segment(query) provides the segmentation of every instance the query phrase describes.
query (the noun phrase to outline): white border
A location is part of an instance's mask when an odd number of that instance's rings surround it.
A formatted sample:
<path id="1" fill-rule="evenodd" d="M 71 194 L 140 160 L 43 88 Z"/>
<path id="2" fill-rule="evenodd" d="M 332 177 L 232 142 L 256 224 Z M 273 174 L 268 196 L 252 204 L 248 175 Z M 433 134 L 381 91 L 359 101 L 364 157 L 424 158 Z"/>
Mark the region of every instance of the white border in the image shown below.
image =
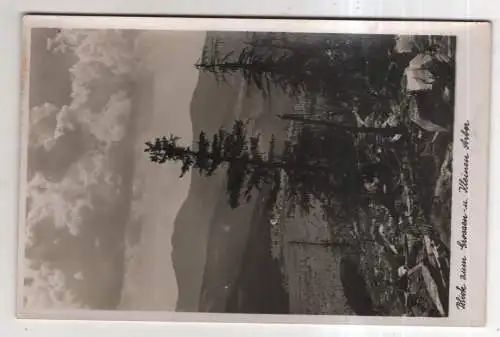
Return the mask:
<path id="1" fill-rule="evenodd" d="M 22 69 L 23 93 L 23 115 L 22 150 L 27 146 L 27 114 L 29 47 L 29 28 L 42 27 L 75 28 L 98 28 L 168 30 L 187 30 L 272 31 L 377 34 L 437 34 L 457 36 L 457 70 L 455 142 L 454 159 L 462 157 L 457 142 L 461 125 L 467 119 L 471 120 L 473 130 L 472 141 L 471 195 L 472 205 L 469 235 L 469 303 L 469 310 L 462 312 L 454 311 L 454 302 L 450 302 L 450 316 L 446 318 L 361 317 L 357 316 L 329 316 L 263 315 L 180 313 L 82 310 L 37 312 L 37 313 L 18 312 L 18 317 L 27 318 L 155 321 L 273 323 L 399 325 L 454 326 L 482 326 L 485 322 L 485 262 L 487 186 L 488 117 L 489 103 L 490 39 L 490 26 L 486 23 L 395 21 L 347 21 L 264 19 L 241 19 L 114 17 L 26 16 L 24 23 Z M 20 216 L 18 258 L 19 266 L 23 266 L 23 217 Z M 458 206 L 454 202 L 452 221 L 452 243 L 456 241 L 458 225 Z M 26 154 L 23 150 L 21 162 L 22 178 L 26 172 Z M 454 160 L 454 174 L 462 169 Z M 21 198 L 20 214 L 24 214 L 24 198 Z M 21 191 L 25 181 L 21 178 Z M 452 288 L 455 281 L 452 275 Z"/>

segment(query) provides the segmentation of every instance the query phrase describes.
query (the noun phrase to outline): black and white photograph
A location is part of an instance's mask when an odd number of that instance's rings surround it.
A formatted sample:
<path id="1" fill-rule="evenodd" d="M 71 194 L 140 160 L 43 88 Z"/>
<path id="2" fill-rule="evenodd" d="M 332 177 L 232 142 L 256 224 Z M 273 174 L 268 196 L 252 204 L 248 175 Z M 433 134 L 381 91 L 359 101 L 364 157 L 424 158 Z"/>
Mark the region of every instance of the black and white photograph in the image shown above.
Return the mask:
<path id="1" fill-rule="evenodd" d="M 459 254 L 480 237 L 467 237 L 467 200 L 457 202 L 459 193 L 469 192 L 468 150 L 475 125 L 457 112 L 458 101 L 468 95 L 458 91 L 459 34 L 428 29 L 418 33 L 364 29 L 326 30 L 288 30 L 278 23 L 275 30 L 263 30 L 259 23 L 235 25 L 234 30 L 192 20 L 179 28 L 160 28 L 84 25 L 82 20 L 71 27 L 69 17 L 60 25 L 53 19 L 48 24 L 26 28 L 23 62 L 24 164 L 21 169 L 18 313 L 78 311 L 154 312 L 259 315 L 278 315 L 364 317 L 376 316 L 448 319 L 453 311 L 468 310 L 468 297 L 473 290 L 459 284 L 474 267 Z"/>

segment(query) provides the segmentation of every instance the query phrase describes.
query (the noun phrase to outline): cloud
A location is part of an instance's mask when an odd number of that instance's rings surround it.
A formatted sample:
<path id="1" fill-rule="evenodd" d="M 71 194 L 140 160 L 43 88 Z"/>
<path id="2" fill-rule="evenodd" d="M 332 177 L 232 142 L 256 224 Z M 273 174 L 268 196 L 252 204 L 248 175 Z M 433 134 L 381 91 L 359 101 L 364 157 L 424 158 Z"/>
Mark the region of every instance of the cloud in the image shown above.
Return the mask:
<path id="1" fill-rule="evenodd" d="M 31 202 L 28 212 L 26 222 L 26 235 L 29 243 L 33 239 L 33 228 L 42 221 L 48 218 L 52 219 L 53 223 L 56 228 L 67 228 L 72 235 L 78 235 L 80 227 L 83 221 L 82 211 L 85 209 L 92 209 L 90 194 L 86 193 L 85 185 L 81 184 L 79 180 L 73 180 L 72 177 L 66 177 L 59 183 L 55 183 L 48 181 L 41 173 L 36 173 L 28 184 L 27 196 Z"/>
<path id="2" fill-rule="evenodd" d="M 73 275 L 73 277 L 74 279 L 80 281 L 84 280 L 83 272 L 81 271 L 78 272 Z"/>
<path id="3" fill-rule="evenodd" d="M 36 172 L 27 185 L 27 197 L 30 201 L 30 206 L 28 210 L 26 221 L 26 237 L 29 245 L 33 237 L 33 230 L 37 224 L 49 217 L 56 228 L 66 228 L 73 235 L 78 235 L 81 227 L 84 223 L 84 211 L 93 211 L 93 196 L 99 194 L 109 197 L 116 193 L 122 181 L 119 175 L 109 169 L 109 159 L 104 152 L 95 151 L 85 154 L 72 166 L 60 182 L 52 182 L 47 180 L 43 174 Z"/>
<path id="4" fill-rule="evenodd" d="M 58 110 L 57 106 L 51 103 L 48 103 L 48 102 L 38 107 L 34 107 L 30 112 L 29 118 L 30 120 L 30 126 L 36 126 L 42 121 L 47 118 L 55 115 Z"/>
<path id="5" fill-rule="evenodd" d="M 120 174 L 111 170 L 109 152 L 113 146 L 124 139 L 128 121 L 132 112 L 132 102 L 125 90 L 120 90 L 120 85 L 133 77 L 138 64 L 135 56 L 133 40 L 128 37 L 126 32 L 110 30 L 62 30 L 47 42 L 47 48 L 53 52 L 72 53 L 77 61 L 69 70 L 71 77 L 71 102 L 67 105 L 59 107 L 47 102 L 30 110 L 30 147 L 42 147 L 47 151 L 57 151 L 54 145 L 65 140 L 61 136 L 79 129 L 85 137 L 94 137 L 98 146 L 86 148 L 77 161 L 72 164 L 60 182 L 49 181 L 41 172 L 35 172 L 27 185 L 28 208 L 25 228 L 26 246 L 34 244 L 34 230 L 37 225 L 48 220 L 57 228 L 66 228 L 70 234 L 77 236 L 85 224 L 86 214 L 92 212 L 94 196 L 102 195 L 111 200 L 122 184 Z M 82 272 L 65 276 L 64 271 L 53 268 L 48 264 L 42 261 L 26 259 L 24 297 L 26 309 L 57 309 L 84 307 L 84 303 L 76 299 L 75 292 L 68 288 L 67 277 L 82 282 L 87 282 Z M 96 104 L 92 98 L 94 92 L 105 102 Z M 94 242 L 96 249 L 102 245 L 97 237 Z M 54 244 L 50 242 L 36 242 L 36 244 Z M 88 141 L 84 137 L 81 141 Z"/>
<path id="6" fill-rule="evenodd" d="M 82 81 L 76 80 L 74 79 L 72 82 L 72 90 L 71 95 L 72 101 L 70 107 L 73 109 L 77 109 L 81 107 L 88 99 L 90 95 L 90 91 Z"/>
<path id="7" fill-rule="evenodd" d="M 53 269 L 46 263 L 42 263 L 38 269 L 32 269 L 28 264 L 25 268 L 25 284 L 23 294 L 24 309 L 30 311 L 44 309 L 53 309 L 84 308 L 84 304 L 76 298 L 76 294 L 66 287 L 66 279 L 63 272 L 57 269 Z"/>
<path id="8" fill-rule="evenodd" d="M 123 31 L 113 30 L 94 30 L 62 29 L 55 37 L 48 40 L 47 47 L 55 52 L 71 52 L 77 57 L 77 61 L 69 70 L 72 77 L 72 100 L 70 104 L 60 108 L 48 102 L 30 110 L 30 146 L 38 147 L 42 146 L 48 151 L 58 142 L 65 133 L 79 128 L 87 135 L 94 137 L 100 146 L 88 153 L 84 154 L 70 169 L 62 181 L 56 183 L 50 182 L 40 173 L 36 173 L 28 184 L 28 197 L 31 201 L 27 217 L 27 227 L 28 243 L 32 237 L 32 230 L 36 224 L 47 218 L 52 219 L 55 227 L 68 229 L 71 234 L 78 235 L 79 229 L 83 222 L 82 211 L 92 209 L 91 197 L 92 187 L 100 185 L 108 185 L 107 192 L 113 192 L 115 187 L 122 183 L 119 175 L 108 170 L 108 152 L 113 144 L 121 141 L 125 136 L 127 123 L 131 113 L 132 103 L 125 90 L 109 93 L 108 102 L 97 111 L 92 111 L 87 105 L 92 90 L 105 90 L 106 83 L 98 82 L 104 77 L 108 80 L 114 76 L 132 75 L 135 64 L 135 57 L 132 39 L 128 39 Z"/>
<path id="9" fill-rule="evenodd" d="M 132 101 L 127 95 L 126 91 L 122 90 L 111 94 L 108 101 L 101 111 L 95 112 L 83 106 L 84 102 L 62 107 L 57 114 L 56 121 L 56 126 L 52 135 L 48 134 L 44 136 L 50 140 L 55 141 L 66 132 L 74 130 L 77 126 L 82 129 L 85 133 L 91 135 L 102 145 L 101 151 L 105 153 L 110 149 L 113 144 L 119 142 L 125 137 L 127 125 L 132 111 Z"/>
<path id="10" fill-rule="evenodd" d="M 123 90 L 110 94 L 109 100 L 106 105 L 101 111 L 91 111 L 86 105 L 90 98 L 92 90 L 105 91 L 110 81 L 122 82 L 133 76 L 140 63 L 135 51 L 134 39 L 128 38 L 127 32 L 119 30 L 97 30 L 63 29 L 54 37 L 48 40 L 47 47 L 55 52 L 72 53 L 76 56 L 78 61 L 69 69 L 72 79 L 72 101 L 69 106 L 63 108 L 59 111 L 57 119 L 57 126 L 54 138 L 59 137 L 66 130 L 71 130 L 77 122 L 85 127 L 87 131 L 103 143 L 106 150 L 115 142 L 120 141 L 125 135 L 125 124 L 131 112 L 131 100 L 127 97 L 127 93 Z"/>
<path id="11" fill-rule="evenodd" d="M 112 144 L 120 141 L 124 138 L 126 131 L 126 126 L 131 113 L 132 104 L 125 91 L 119 91 L 111 96 L 105 107 L 103 108 L 101 112 L 96 114 L 87 112 L 86 114 L 80 114 L 80 123 L 85 126 L 88 131 L 99 141 L 104 144 L 104 148 L 108 150 Z"/>
<path id="12" fill-rule="evenodd" d="M 78 125 L 85 133 L 93 136 L 97 141 L 103 145 L 102 151 L 107 152 L 113 144 L 120 141 L 125 137 L 127 124 L 131 114 L 132 108 L 132 102 L 123 89 L 113 94 L 111 94 L 107 103 L 100 111 L 94 112 L 83 106 L 86 101 L 75 103 L 80 97 L 74 100 L 72 104 L 68 106 L 64 106 L 60 109 L 49 103 L 33 108 L 30 114 L 37 117 L 32 119 L 30 131 L 30 145 L 35 147 L 42 146 L 49 151 L 55 144 L 59 138 L 69 131 L 74 131 Z"/>
<path id="13" fill-rule="evenodd" d="M 56 139 L 64 135 L 64 133 L 71 129 L 71 131 L 75 130 L 75 124 L 73 120 L 72 121 L 73 117 L 74 111 L 67 106 L 63 106 L 58 113 L 56 119 L 56 126 L 53 137 Z"/>
<path id="14" fill-rule="evenodd" d="M 114 75 L 121 75 L 133 73 L 138 63 L 135 52 L 134 40 L 127 37 L 131 34 L 124 30 L 107 30 L 77 29 L 62 29 L 55 37 L 48 40 L 47 47 L 55 52 L 61 52 L 65 53 L 70 51 L 76 55 L 79 60 L 79 64 L 70 71 L 79 78 L 83 78 L 82 74 L 76 69 L 86 67 L 83 65 L 91 63 L 105 65 Z M 92 76 L 93 72 L 87 72 L 87 75 Z"/>
<path id="15" fill-rule="evenodd" d="M 60 108 L 50 103 L 46 103 L 42 105 L 32 108 L 29 115 L 29 124 L 30 136 L 29 138 L 30 146 L 37 147 L 43 146 L 47 150 L 53 145 L 54 135 L 54 122 Z"/>

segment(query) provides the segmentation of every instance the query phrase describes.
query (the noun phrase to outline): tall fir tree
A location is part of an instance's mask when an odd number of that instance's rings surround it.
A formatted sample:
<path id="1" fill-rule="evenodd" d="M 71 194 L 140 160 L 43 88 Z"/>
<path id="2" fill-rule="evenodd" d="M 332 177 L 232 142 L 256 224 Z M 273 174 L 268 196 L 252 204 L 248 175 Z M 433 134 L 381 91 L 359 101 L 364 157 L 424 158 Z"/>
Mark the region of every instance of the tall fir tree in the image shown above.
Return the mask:
<path id="1" fill-rule="evenodd" d="M 345 183 L 353 173 L 356 159 L 355 148 L 343 138 L 333 136 L 324 140 L 318 139 L 312 129 L 304 128 L 299 132 L 295 142 L 284 141 L 282 153 L 276 154 L 276 139 L 271 136 L 267 152 L 260 152 L 260 136 L 247 136 L 244 121 L 236 120 L 230 133 L 222 128 L 209 139 L 204 132 L 200 132 L 194 148 L 179 145 L 179 138 L 172 135 L 158 138 L 153 142 L 147 142 L 145 152 L 149 153 L 150 160 L 156 163 L 177 162 L 181 163 L 181 177 L 191 170 L 196 170 L 201 175 L 208 177 L 224 167 L 227 178 L 226 191 L 230 205 L 234 208 L 239 207 L 241 200 L 250 201 L 253 191 L 261 191 L 264 184 L 271 187 L 271 200 L 275 199 L 281 187 L 282 171 L 287 178 L 286 197 L 292 206 L 298 208 L 307 213 L 312 206 L 313 199 L 327 201 L 335 197 L 335 193 L 355 193 L 354 185 Z M 352 190 L 345 192 L 345 186 L 350 186 Z"/>
<path id="2" fill-rule="evenodd" d="M 218 41 L 214 41 L 211 48 L 205 48 L 199 61 L 195 66 L 200 71 L 214 75 L 218 81 L 225 81 L 228 75 L 237 73 L 242 75 L 245 81 L 249 84 L 254 85 L 266 96 L 269 94 L 273 85 L 280 88 L 285 92 L 291 95 L 297 95 L 306 90 L 306 84 L 313 85 L 314 79 L 311 72 L 305 70 L 309 67 L 307 58 L 284 54 L 276 55 L 272 50 L 262 51 L 250 46 L 244 47 L 237 56 L 233 51 L 223 54 L 217 49 L 220 43 Z M 304 71 L 297 71 L 297 69 L 304 69 Z"/>
<path id="3" fill-rule="evenodd" d="M 156 163 L 163 164 L 167 162 L 182 162 L 180 178 L 192 169 L 197 170 L 199 174 L 208 177 L 212 175 L 223 166 L 226 168 L 227 182 L 226 189 L 231 207 L 235 208 L 239 206 L 242 197 L 247 201 L 251 198 L 252 190 L 260 190 L 264 184 L 278 185 L 279 177 L 276 173 L 279 168 L 283 167 L 283 163 L 276 159 L 274 152 L 274 137 L 270 142 L 270 149 L 266 157 L 259 151 L 260 141 L 260 136 L 247 136 L 244 122 L 236 120 L 230 133 L 222 128 L 209 139 L 203 131 L 199 134 L 195 149 L 188 146 L 182 146 L 178 144 L 179 138 L 172 135 L 158 138 L 153 142 L 146 142 L 145 152 L 149 153 L 150 160 Z"/>

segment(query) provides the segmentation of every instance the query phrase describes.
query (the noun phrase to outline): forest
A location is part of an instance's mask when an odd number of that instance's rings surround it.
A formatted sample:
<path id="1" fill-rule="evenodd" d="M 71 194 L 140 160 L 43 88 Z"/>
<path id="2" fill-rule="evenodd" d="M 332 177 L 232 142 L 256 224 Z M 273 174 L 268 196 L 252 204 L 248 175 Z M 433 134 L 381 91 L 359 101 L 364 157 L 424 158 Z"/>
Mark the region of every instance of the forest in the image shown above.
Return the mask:
<path id="1" fill-rule="evenodd" d="M 342 244 L 343 252 L 340 274 L 348 304 L 357 315 L 448 316 L 452 157 L 455 71 L 455 38 L 436 36 L 352 35 L 336 34 L 249 33 L 243 49 L 237 52 L 221 53 L 220 46 L 224 41 L 213 39 L 208 41 L 198 63 L 194 65 L 199 71 L 210 74 L 223 84 L 231 74 L 239 73 L 248 84 L 257 88 L 266 99 L 272 100 L 274 89 L 307 103 L 304 111 L 282 111 L 275 113 L 289 133 L 283 142 L 272 136 L 270 141 L 263 142 L 261 135 L 247 132 L 248 120 L 235 120 L 231 129 L 222 127 L 214 134 L 200 132 L 192 146 L 180 145 L 180 139 L 173 133 L 146 142 L 145 151 L 152 163 L 178 162 L 180 167 L 180 177 L 192 171 L 208 178 L 221 170 L 226 176 L 227 202 L 235 209 L 267 187 L 266 206 L 271 214 L 276 208 L 285 207 L 288 217 L 297 211 L 306 214 L 319 204 L 335 240 L 332 244 Z M 402 38 L 406 43 L 405 48 L 400 48 Z"/>

